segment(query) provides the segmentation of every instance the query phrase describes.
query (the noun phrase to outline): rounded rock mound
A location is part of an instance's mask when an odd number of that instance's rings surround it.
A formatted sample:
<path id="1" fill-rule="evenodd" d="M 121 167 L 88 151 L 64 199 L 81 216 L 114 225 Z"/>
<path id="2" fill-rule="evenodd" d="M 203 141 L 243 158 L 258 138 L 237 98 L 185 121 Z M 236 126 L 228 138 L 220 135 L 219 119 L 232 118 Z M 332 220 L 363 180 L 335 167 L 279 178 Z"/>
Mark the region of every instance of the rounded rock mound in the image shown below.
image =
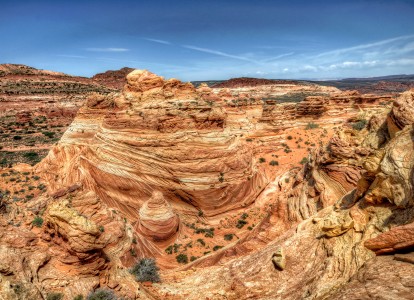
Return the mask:
<path id="1" fill-rule="evenodd" d="M 152 237 L 154 241 L 165 240 L 169 238 L 177 232 L 179 224 L 179 218 L 174 212 L 171 206 L 164 197 L 160 191 L 154 191 L 150 199 L 145 202 L 142 206 L 139 211 L 139 229 L 145 236 Z"/>

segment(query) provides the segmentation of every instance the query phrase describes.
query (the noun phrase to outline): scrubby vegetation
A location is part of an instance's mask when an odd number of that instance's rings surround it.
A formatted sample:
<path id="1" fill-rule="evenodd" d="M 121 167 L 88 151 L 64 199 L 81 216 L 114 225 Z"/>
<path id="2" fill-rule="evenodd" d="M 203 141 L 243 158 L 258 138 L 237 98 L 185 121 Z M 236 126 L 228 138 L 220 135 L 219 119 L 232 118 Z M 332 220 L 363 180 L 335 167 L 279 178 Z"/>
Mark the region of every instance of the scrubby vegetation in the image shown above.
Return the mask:
<path id="1" fill-rule="evenodd" d="M 62 293 L 53 293 L 55 292 L 47 294 L 46 300 L 62 300 L 64 296 Z"/>
<path id="2" fill-rule="evenodd" d="M 92 292 L 88 295 L 86 300 L 117 300 L 117 298 L 113 291 L 105 289 L 98 289 Z"/>
<path id="3" fill-rule="evenodd" d="M 42 220 L 44 219 L 39 216 L 36 216 L 32 222 L 33 225 L 37 227 L 42 227 L 44 221 Z"/>
<path id="4" fill-rule="evenodd" d="M 149 258 L 143 258 L 136 264 L 133 267 L 130 271 L 130 273 L 134 275 L 137 281 L 142 282 L 148 281 L 151 282 L 160 282 L 159 269 L 156 264 L 156 263 L 155 259 Z"/>
<path id="5" fill-rule="evenodd" d="M 366 119 L 362 119 L 360 120 L 359 120 L 352 125 L 352 128 L 355 130 L 359 130 L 359 131 L 365 128 L 367 124 L 368 121 Z"/>
<path id="6" fill-rule="evenodd" d="M 187 264 L 188 262 L 188 256 L 185 254 L 182 253 L 176 256 L 176 258 L 177 262 L 183 264 Z"/>
<path id="7" fill-rule="evenodd" d="M 312 122 L 311 122 L 309 123 L 308 123 L 305 129 L 307 130 L 311 129 L 315 129 L 319 127 L 319 125 Z"/>

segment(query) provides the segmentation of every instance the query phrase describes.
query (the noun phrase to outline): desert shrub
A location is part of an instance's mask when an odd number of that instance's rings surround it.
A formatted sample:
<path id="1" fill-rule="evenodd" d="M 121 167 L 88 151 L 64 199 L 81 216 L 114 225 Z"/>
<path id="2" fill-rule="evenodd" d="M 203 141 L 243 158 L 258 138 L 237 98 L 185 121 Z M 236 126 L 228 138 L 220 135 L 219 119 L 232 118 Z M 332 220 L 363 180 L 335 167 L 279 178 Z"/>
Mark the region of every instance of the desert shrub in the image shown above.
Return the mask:
<path id="1" fill-rule="evenodd" d="M 224 236 L 224 240 L 229 241 L 231 241 L 233 238 L 233 234 L 225 234 Z"/>
<path id="2" fill-rule="evenodd" d="M 292 140 L 294 138 L 290 135 L 288 136 L 287 137 L 288 140 Z"/>
<path id="3" fill-rule="evenodd" d="M 17 135 L 12 138 L 15 140 L 21 140 L 22 138 L 23 137 Z"/>
<path id="4" fill-rule="evenodd" d="M 55 133 L 54 132 L 46 131 L 41 133 L 49 138 L 53 138 Z"/>
<path id="5" fill-rule="evenodd" d="M 49 300 L 62 300 L 64 295 L 61 293 L 48 293 L 46 299 Z"/>
<path id="6" fill-rule="evenodd" d="M 84 300 L 84 299 L 83 295 L 78 295 L 74 297 L 73 300 Z"/>
<path id="7" fill-rule="evenodd" d="M 101 225 L 98 227 L 100 232 L 104 232 L 105 231 L 104 226 Z"/>
<path id="8" fill-rule="evenodd" d="M 241 219 L 245 220 L 248 216 L 248 214 L 247 213 L 243 213 L 241 216 Z"/>
<path id="9" fill-rule="evenodd" d="M 173 246 L 171 245 L 169 246 L 165 249 L 165 252 L 168 254 L 172 254 L 173 252 Z"/>
<path id="10" fill-rule="evenodd" d="M 197 259 L 199 258 L 195 256 L 191 256 L 190 260 L 191 262 L 196 260 Z"/>
<path id="11" fill-rule="evenodd" d="M 133 248 L 131 248 L 130 251 L 131 256 L 136 257 L 137 255 L 136 250 Z"/>
<path id="12" fill-rule="evenodd" d="M 305 164 L 309 162 L 308 158 L 307 157 L 303 157 L 301 161 L 300 160 L 300 164 Z"/>
<path id="13" fill-rule="evenodd" d="M 362 119 L 358 121 L 352 125 L 352 128 L 355 130 L 359 130 L 359 131 L 365 128 L 367 124 L 367 120 L 363 119 Z"/>
<path id="14" fill-rule="evenodd" d="M 248 223 L 244 220 L 243 219 L 239 219 L 237 222 L 236 227 L 240 229 L 246 224 Z"/>
<path id="15" fill-rule="evenodd" d="M 261 157 L 260 159 L 259 157 L 259 162 L 262 163 L 264 163 L 266 161 L 265 158 Z"/>
<path id="16" fill-rule="evenodd" d="M 180 254 L 176 256 L 176 259 L 178 263 L 187 264 L 188 262 L 188 256 L 185 254 Z"/>
<path id="17" fill-rule="evenodd" d="M 278 166 L 279 165 L 278 161 L 273 160 L 271 161 L 270 161 L 269 165 L 274 166 Z"/>
<path id="18" fill-rule="evenodd" d="M 205 246 L 205 241 L 204 240 L 200 238 L 201 239 L 197 239 L 197 243 L 198 242 L 203 246 Z"/>
<path id="19" fill-rule="evenodd" d="M 33 160 L 39 159 L 37 158 L 39 157 L 38 154 L 35 152 L 26 152 L 28 153 L 24 153 L 23 156 L 28 159 Z"/>
<path id="20" fill-rule="evenodd" d="M 98 289 L 92 292 L 88 295 L 86 300 L 117 300 L 117 298 L 113 292 L 113 291 L 105 289 Z"/>
<path id="21" fill-rule="evenodd" d="M 33 225 L 37 227 L 42 227 L 43 223 L 43 218 L 39 217 L 41 216 L 36 216 L 32 222 Z"/>
<path id="22" fill-rule="evenodd" d="M 216 251 L 224 247 L 222 246 L 217 245 L 213 247 L 213 251 Z"/>
<path id="23" fill-rule="evenodd" d="M 305 129 L 307 130 L 312 129 L 318 128 L 319 126 L 319 125 L 312 122 L 311 122 L 309 123 L 308 123 Z"/>
<path id="24" fill-rule="evenodd" d="M 130 273 L 134 275 L 137 281 L 142 282 L 148 281 L 153 282 L 160 282 L 159 272 L 159 268 L 157 267 L 155 259 L 149 258 L 143 258 L 136 264 L 134 266 L 130 271 Z"/>

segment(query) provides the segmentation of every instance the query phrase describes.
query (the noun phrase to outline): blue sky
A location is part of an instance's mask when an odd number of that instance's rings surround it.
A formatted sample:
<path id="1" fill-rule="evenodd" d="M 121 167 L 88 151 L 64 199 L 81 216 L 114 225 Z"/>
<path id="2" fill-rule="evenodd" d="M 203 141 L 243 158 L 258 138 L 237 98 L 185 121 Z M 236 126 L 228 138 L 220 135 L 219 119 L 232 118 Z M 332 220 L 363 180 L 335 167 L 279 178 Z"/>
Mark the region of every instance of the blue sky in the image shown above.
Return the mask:
<path id="1" fill-rule="evenodd" d="M 59 71 L 74 75 L 91 76 L 95 73 L 126 66 L 148 70 L 164 76 L 188 80 L 224 79 L 242 76 L 270 78 L 323 79 L 378 76 L 394 74 L 414 74 L 414 0 L 341 1 L 337 0 L 273 0 L 209 0 L 173 1 L 169 0 L 65 1 L 57 0 L 17 1 L 0 0 L 0 63 L 20 63 L 43 69 Z"/>

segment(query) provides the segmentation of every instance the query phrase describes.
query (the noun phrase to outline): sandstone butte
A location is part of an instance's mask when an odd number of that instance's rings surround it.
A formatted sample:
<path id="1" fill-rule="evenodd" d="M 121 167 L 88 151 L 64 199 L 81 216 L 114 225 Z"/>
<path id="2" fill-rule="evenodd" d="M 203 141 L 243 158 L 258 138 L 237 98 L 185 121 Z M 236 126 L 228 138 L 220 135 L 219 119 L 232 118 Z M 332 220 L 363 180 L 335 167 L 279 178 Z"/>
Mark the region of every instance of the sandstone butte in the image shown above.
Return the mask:
<path id="1" fill-rule="evenodd" d="M 125 87 L 118 93 L 89 95 L 60 140 L 33 170 L 45 187 L 42 193 L 26 201 L 9 201 L 7 194 L 1 196 L 0 259 L 0 299 L 45 299 L 53 293 L 61 293 L 65 300 L 83 296 L 98 288 L 111 289 L 118 296 L 127 299 L 413 299 L 414 289 L 413 171 L 414 165 L 414 90 L 405 91 L 397 99 L 384 95 L 362 95 L 354 91 L 343 92 L 331 87 L 284 82 L 248 87 L 220 88 L 198 87 L 172 79 L 167 80 L 148 71 L 136 70 L 127 75 Z M 162 281 L 150 284 L 138 282 L 128 270 L 143 257 L 156 259 Z M 298 103 L 276 101 L 275 97 L 287 93 L 318 93 Z M 11 186 L 10 174 L 32 168 L 21 165 L 18 170 L 1 169 L 2 178 Z"/>

